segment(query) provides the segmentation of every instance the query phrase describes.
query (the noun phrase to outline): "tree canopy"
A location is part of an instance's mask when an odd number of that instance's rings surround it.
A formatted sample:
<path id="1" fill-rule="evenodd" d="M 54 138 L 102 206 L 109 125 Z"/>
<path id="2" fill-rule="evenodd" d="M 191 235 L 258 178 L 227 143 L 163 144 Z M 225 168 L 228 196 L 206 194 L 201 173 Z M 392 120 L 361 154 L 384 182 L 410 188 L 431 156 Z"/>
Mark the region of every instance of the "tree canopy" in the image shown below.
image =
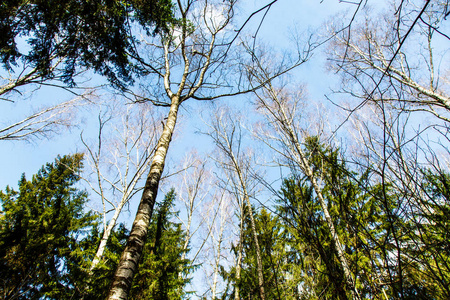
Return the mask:
<path id="1" fill-rule="evenodd" d="M 35 70 L 42 80 L 51 79 L 56 76 L 55 66 L 62 61 L 64 65 L 60 76 L 63 82 L 70 85 L 74 83 L 73 78 L 78 71 L 77 67 L 90 68 L 107 77 L 111 83 L 117 86 L 130 81 L 132 68 L 129 57 L 129 53 L 134 53 L 134 38 L 131 32 L 133 24 L 140 24 L 146 31 L 155 33 L 161 30 L 167 30 L 168 26 L 175 21 L 170 0 L 134 0 L 122 1 L 112 0 L 94 1 L 78 0 L 62 1 L 58 0 L 30 1 L 13 0 L 15 1 L 3 1 L 0 7 L 0 58 L 3 65 L 7 70 L 13 70 L 20 63 L 24 63 Z"/>
<path id="2" fill-rule="evenodd" d="M 82 167 L 82 154 L 76 154 L 71 156 L 58 157 L 55 162 L 46 164 L 30 181 L 23 175 L 19 182 L 19 191 L 7 187 L 5 192 L 0 192 L 0 198 L 2 209 L 0 217 L 0 251 L 1 277 L 0 290 L 5 299 L 37 299 L 43 297 L 58 298 L 62 295 L 70 294 L 70 281 L 67 272 L 77 247 L 77 240 L 84 235 L 93 224 L 95 217 L 91 212 L 84 212 L 87 199 L 87 193 L 74 188 L 80 178 L 79 173 Z"/>

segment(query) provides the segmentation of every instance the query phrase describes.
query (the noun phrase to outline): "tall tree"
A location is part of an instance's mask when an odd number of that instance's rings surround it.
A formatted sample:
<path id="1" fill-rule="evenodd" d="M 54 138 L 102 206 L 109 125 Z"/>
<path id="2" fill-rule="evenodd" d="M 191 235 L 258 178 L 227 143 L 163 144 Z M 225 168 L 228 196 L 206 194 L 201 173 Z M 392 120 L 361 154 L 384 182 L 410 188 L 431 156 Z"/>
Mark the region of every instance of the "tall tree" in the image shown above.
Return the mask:
<path id="1" fill-rule="evenodd" d="M 350 288 L 352 294 L 355 299 L 360 299 L 359 292 L 349 265 L 348 258 L 345 253 L 342 243 L 342 239 L 336 230 L 333 218 L 329 210 L 323 191 L 320 175 L 314 167 L 305 152 L 302 143 L 309 135 L 301 126 L 301 111 L 300 106 L 304 96 L 301 90 L 290 91 L 286 86 L 278 87 L 275 85 L 275 81 L 271 80 L 273 69 L 276 69 L 276 62 L 270 60 L 267 52 L 259 59 L 255 57 L 255 63 L 249 74 L 250 80 L 256 85 L 266 82 L 261 90 L 255 91 L 256 99 L 255 103 L 257 108 L 265 118 L 267 126 L 263 128 L 258 134 L 260 139 L 280 156 L 283 163 L 289 166 L 293 172 L 301 172 L 308 177 L 317 196 L 324 216 L 331 234 L 331 239 L 336 249 L 339 262 L 341 265 L 346 283 Z"/>
<path id="2" fill-rule="evenodd" d="M 181 224 L 174 222 L 177 213 L 171 211 L 176 196 L 173 189 L 166 194 L 163 202 L 156 207 L 150 226 L 149 234 L 147 238 L 139 270 L 134 279 L 130 294 L 130 299 L 181 299 L 187 295 L 186 286 L 190 281 L 190 274 L 194 267 L 191 260 L 184 258 L 189 251 L 189 247 L 185 247 L 185 240 L 186 232 L 181 228 Z M 122 223 L 112 228 L 100 261 L 94 269 L 89 268 L 91 258 L 97 253 L 97 246 L 105 234 L 96 228 L 85 238 L 80 241 L 80 256 L 84 256 L 85 271 L 76 276 L 77 269 L 73 269 L 75 286 L 79 287 L 74 292 L 72 297 L 87 299 L 99 299 L 107 297 L 112 280 L 122 252 L 125 247 L 129 232 Z"/>
<path id="3" fill-rule="evenodd" d="M 84 212 L 87 194 L 75 188 L 76 183 L 80 180 L 79 173 L 82 167 L 82 154 L 76 154 L 56 158 L 55 163 L 47 163 L 29 182 L 24 174 L 19 182 L 19 191 L 7 187 L 5 192 L 0 192 L 2 211 L 0 218 L 0 229 L 1 293 L 4 299 L 37 299 L 42 297 L 55 298 L 70 292 L 70 286 L 67 281 L 66 274 L 68 262 L 76 250 L 77 239 L 89 229 L 95 217 L 91 212 Z"/>
<path id="4" fill-rule="evenodd" d="M 401 111 L 427 112 L 439 119 L 449 122 L 450 100 L 447 86 L 448 78 L 446 78 L 449 66 L 445 64 L 441 65 L 440 61 L 448 60 L 448 54 L 441 50 L 441 43 L 448 44 L 449 40 L 442 42 L 442 32 L 438 29 L 445 17 L 440 11 L 443 5 L 438 1 L 434 3 L 429 1 L 424 4 L 424 10 L 417 12 L 417 7 L 412 4 L 404 4 L 399 7 L 404 14 L 401 19 L 393 14 L 392 9 L 377 16 L 366 12 L 365 19 L 353 24 L 354 28 L 350 33 L 345 32 L 339 33 L 330 44 L 328 52 L 332 68 L 338 72 L 342 79 L 341 92 L 350 94 L 361 101 L 356 108 L 357 109 L 368 103 L 374 103 L 379 106 L 391 106 Z M 412 23 L 416 25 L 408 31 L 404 29 Z M 334 24 L 335 28 L 339 28 L 342 24 Z M 413 23 L 412 18 L 416 18 L 417 23 Z M 398 8 L 392 3 L 393 8 Z"/>
<path id="5" fill-rule="evenodd" d="M 232 115 L 225 107 L 217 111 L 212 118 L 211 125 L 211 130 L 208 134 L 213 140 L 219 152 L 219 156 L 217 159 L 218 164 L 226 175 L 228 185 L 235 197 L 239 208 L 244 209 L 239 215 L 243 218 L 249 218 L 254 241 L 253 248 L 255 250 L 258 279 L 258 290 L 261 299 L 265 299 L 264 276 L 261 251 L 259 246 L 257 229 L 254 217 L 254 209 L 252 206 L 250 198 L 254 192 L 256 180 L 251 176 L 251 158 L 248 154 L 252 152 L 248 149 L 244 149 L 243 141 L 242 124 L 240 118 Z M 237 262 L 237 272 L 239 275 L 240 261 Z M 236 289 L 237 297 L 240 297 L 238 292 Z M 244 220 L 239 221 L 244 222 Z"/>
<path id="6" fill-rule="evenodd" d="M 150 101 L 156 105 L 165 106 L 170 108 L 152 160 L 150 171 L 147 179 L 127 246 L 123 254 L 112 285 L 109 299 L 126 299 L 134 274 L 136 273 L 155 203 L 159 183 L 164 167 L 166 157 L 178 117 L 178 111 L 181 105 L 188 100 L 211 100 L 226 96 L 233 96 L 253 90 L 259 87 L 250 87 L 242 81 L 240 76 L 232 76 L 246 70 L 241 69 L 239 43 L 235 43 L 242 29 L 236 32 L 232 22 L 237 2 L 233 0 L 221 1 L 197 1 L 187 0 L 178 2 L 176 15 L 181 19 L 179 25 L 173 27 L 169 33 L 162 33 L 152 38 L 144 43 L 142 50 L 153 55 L 147 60 L 138 59 L 146 73 L 156 76 L 147 82 L 148 94 L 135 95 L 135 101 Z M 293 67 L 305 61 L 300 57 L 288 66 Z M 285 72 L 287 68 L 283 68 L 280 72 Z M 152 84 L 153 80 L 159 84 Z"/>

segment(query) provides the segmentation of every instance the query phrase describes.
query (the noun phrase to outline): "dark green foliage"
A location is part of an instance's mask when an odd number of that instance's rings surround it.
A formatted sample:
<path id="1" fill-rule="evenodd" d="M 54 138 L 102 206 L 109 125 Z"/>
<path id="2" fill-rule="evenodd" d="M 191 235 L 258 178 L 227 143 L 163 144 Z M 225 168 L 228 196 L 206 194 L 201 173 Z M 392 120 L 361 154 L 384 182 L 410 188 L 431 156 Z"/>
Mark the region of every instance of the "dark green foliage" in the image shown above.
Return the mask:
<path id="1" fill-rule="evenodd" d="M 336 230 L 343 245 L 346 257 L 361 296 L 365 299 L 443 299 L 449 296 L 449 222 L 449 214 L 450 178 L 447 174 L 424 172 L 422 194 L 409 196 L 392 183 L 375 181 L 376 176 L 367 170 L 361 173 L 350 171 L 345 162 L 341 159 L 338 151 L 322 146 L 315 137 L 306 140 L 305 151 L 313 168 L 315 176 L 321 180 L 321 189 Z M 331 240 L 331 234 L 309 178 L 301 174 L 297 174 L 283 182 L 278 210 L 286 230 L 287 242 L 290 248 L 298 253 L 302 271 L 298 277 L 302 283 L 302 298 L 313 299 L 318 295 L 328 299 L 350 299 L 350 292 L 343 279 L 343 272 L 338 260 L 336 250 Z"/>
<path id="2" fill-rule="evenodd" d="M 172 11 L 172 4 L 170 0 L 129 0 L 125 1 L 111 0 L 90 1 L 86 0 L 36 0 L 32 1 L 12 0 L 1 2 L 0 11 L 0 59 L 6 69 L 11 70 L 17 65 L 20 58 L 28 66 L 36 67 L 43 80 L 52 78 L 56 75 L 53 66 L 56 60 L 62 59 L 64 63 L 64 69 L 61 78 L 66 84 L 73 84 L 73 77 L 77 71 L 76 67 L 79 66 L 92 69 L 108 78 L 113 85 L 118 86 L 131 80 L 130 72 L 131 66 L 127 52 L 133 53 L 133 37 L 131 32 L 132 24 L 139 24 L 149 31 L 152 27 L 155 32 L 165 28 L 171 23 L 175 22 Z M 28 47 L 18 46 L 26 39 Z"/>
<path id="3" fill-rule="evenodd" d="M 0 217 L 0 293 L 4 299 L 103 299 L 107 296 L 111 282 L 121 254 L 125 246 L 129 232 L 122 223 L 112 232 L 101 262 L 91 273 L 89 268 L 103 234 L 95 223 L 96 218 L 93 214 L 84 212 L 87 196 L 85 192 L 77 190 L 74 186 L 79 180 L 78 174 L 82 167 L 82 154 L 70 156 L 58 157 L 54 163 L 46 165 L 28 182 L 23 174 L 19 184 L 19 192 L 7 187 L 5 192 L 0 192 L 2 209 Z M 170 211 L 176 195 L 172 189 L 154 213 L 139 271 L 135 277 L 130 299 L 180 299 L 185 295 L 184 286 L 190 281 L 187 277 L 192 268 L 190 261 L 182 258 L 185 235 L 180 224 L 170 221 L 175 214 Z"/>
<path id="4" fill-rule="evenodd" d="M 79 179 L 78 173 L 82 167 L 82 154 L 76 154 L 71 156 L 58 157 L 54 163 L 45 165 L 29 182 L 24 174 L 19 182 L 19 192 L 7 187 L 5 192 L 0 192 L 2 210 L 0 218 L 0 289 L 4 299 L 37 299 L 45 296 L 49 298 L 60 299 L 59 295 L 67 295 L 71 289 L 69 277 L 67 273 L 73 255 L 77 247 L 77 239 L 86 232 L 95 218 L 92 214 L 83 212 L 87 196 L 85 192 L 77 190 L 74 186 Z"/>
<path id="5" fill-rule="evenodd" d="M 192 268 L 190 261 L 186 259 L 182 259 L 185 234 L 178 223 L 174 223 L 171 219 L 174 215 L 170 210 L 175 199 L 175 194 L 172 189 L 155 211 L 152 219 L 138 272 L 134 278 L 132 288 L 128 299 L 180 299 L 186 294 L 184 287 L 190 281 L 187 277 Z M 86 267 L 82 269 L 75 268 L 70 272 L 74 277 L 74 286 L 81 287 L 73 290 L 73 298 L 93 299 L 103 299 L 107 297 L 112 279 L 122 252 L 125 247 L 129 232 L 122 223 L 111 235 L 101 261 L 89 278 L 88 266 L 93 257 L 102 236 L 102 232 L 95 228 L 87 237 L 80 241 L 77 260 L 82 264 L 87 263 Z"/>
<path id="6" fill-rule="evenodd" d="M 279 218 L 273 215 L 264 209 L 254 214 L 255 225 L 259 242 L 263 268 L 265 294 L 267 299 L 292 299 L 291 296 L 295 294 L 295 285 L 292 285 L 292 280 L 286 277 L 286 273 L 291 273 L 292 261 L 293 257 L 288 253 L 285 232 Z M 259 283 L 258 281 L 256 248 L 249 217 L 247 212 L 244 223 L 243 242 L 243 253 L 241 269 L 241 280 L 236 280 L 236 269 L 234 265 L 228 272 L 222 266 L 221 271 L 221 276 L 232 285 L 225 292 L 223 298 L 228 299 L 234 299 L 234 283 L 239 286 L 241 299 L 260 299 L 258 288 Z M 238 245 L 232 248 L 236 257 L 238 254 Z"/>
<path id="7" fill-rule="evenodd" d="M 182 259 L 185 234 L 181 228 L 181 224 L 172 222 L 171 219 L 174 215 L 170 210 L 175 199 L 175 193 L 173 189 L 165 196 L 163 201 L 157 208 L 152 218 L 147 239 L 138 272 L 134 279 L 130 295 L 130 299 L 148 299 L 163 300 L 182 299 L 185 294 L 184 287 L 189 281 L 186 277 L 192 269 L 189 259 Z"/>

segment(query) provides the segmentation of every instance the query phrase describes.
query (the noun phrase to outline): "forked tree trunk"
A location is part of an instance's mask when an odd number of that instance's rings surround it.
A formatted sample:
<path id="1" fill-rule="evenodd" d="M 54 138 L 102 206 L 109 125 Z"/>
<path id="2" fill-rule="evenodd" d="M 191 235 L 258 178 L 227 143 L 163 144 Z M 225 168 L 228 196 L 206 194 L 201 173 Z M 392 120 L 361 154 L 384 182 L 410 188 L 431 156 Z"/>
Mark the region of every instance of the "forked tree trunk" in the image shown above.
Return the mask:
<path id="1" fill-rule="evenodd" d="M 132 281 L 134 276 L 137 271 L 148 231 L 148 227 L 151 219 L 156 198 L 160 179 L 164 168 L 166 155 L 170 144 L 176 123 L 178 110 L 180 104 L 178 96 L 173 96 L 169 114 L 161 136 L 158 142 L 155 153 L 153 157 L 149 174 L 147 178 L 143 193 L 133 225 L 127 243 L 126 247 L 121 256 L 110 290 L 108 300 L 124 300 L 128 298 L 128 293 L 131 287 Z"/>

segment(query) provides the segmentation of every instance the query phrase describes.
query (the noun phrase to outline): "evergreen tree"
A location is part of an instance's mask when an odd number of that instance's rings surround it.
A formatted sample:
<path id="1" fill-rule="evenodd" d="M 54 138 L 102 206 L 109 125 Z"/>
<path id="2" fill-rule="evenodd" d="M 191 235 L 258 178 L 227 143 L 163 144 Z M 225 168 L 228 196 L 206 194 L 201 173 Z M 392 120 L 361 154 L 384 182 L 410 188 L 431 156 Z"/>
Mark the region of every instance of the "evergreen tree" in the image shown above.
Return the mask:
<path id="1" fill-rule="evenodd" d="M 354 172 L 349 171 L 345 163 L 339 157 L 339 151 L 322 146 L 315 136 L 306 140 L 305 151 L 313 167 L 314 175 L 322 180 L 322 191 L 337 232 L 343 242 L 344 250 L 359 291 L 362 297 L 372 298 L 381 295 L 381 291 L 377 290 L 371 271 L 377 268 L 376 262 L 378 258 L 374 253 L 381 233 L 385 228 L 380 227 L 384 215 L 380 209 L 379 187 L 370 187 L 368 183 L 368 173 L 360 175 Z M 307 299 L 322 295 L 331 299 L 351 299 L 349 288 L 346 284 L 329 228 L 326 223 L 319 203 L 313 188 L 307 176 L 297 174 L 290 179 L 285 180 L 282 186 L 280 204 L 277 210 L 281 215 L 287 230 L 291 247 L 299 253 L 302 266 L 301 294 Z"/>
<path id="2" fill-rule="evenodd" d="M 184 287 L 190 280 L 185 278 L 192 269 L 189 259 L 182 259 L 185 237 L 185 233 L 181 228 L 181 224 L 171 221 L 172 217 L 176 214 L 170 211 L 176 196 L 173 188 L 165 196 L 163 202 L 159 204 L 152 218 L 143 254 L 138 272 L 134 279 L 130 295 L 130 299 L 148 299 L 163 300 L 182 299 L 185 294 Z"/>
<path id="3" fill-rule="evenodd" d="M 267 299 L 295 299 L 297 285 L 294 284 L 296 275 L 298 268 L 294 261 L 296 254 L 288 251 L 284 227 L 279 217 L 274 216 L 265 209 L 261 209 L 258 213 L 254 208 L 254 217 L 257 234 L 262 257 L 262 261 L 265 284 L 264 288 Z M 247 210 L 245 214 L 243 237 L 242 243 L 243 252 L 240 281 L 236 279 L 236 271 L 234 266 L 228 272 L 221 266 L 221 275 L 228 283 L 228 287 L 224 294 L 223 298 L 228 299 L 234 299 L 235 295 L 234 291 L 235 285 L 239 285 L 240 297 L 243 299 L 261 299 L 258 290 L 258 285 L 257 258 L 252 230 Z M 232 251 L 236 254 L 238 250 L 235 246 Z"/>
<path id="4" fill-rule="evenodd" d="M 55 163 L 47 163 L 29 182 L 23 174 L 19 182 L 19 191 L 7 187 L 0 195 L 2 209 L 0 219 L 0 291 L 4 299 L 38 299 L 43 297 L 58 299 L 60 295 L 70 294 L 71 284 L 67 273 L 69 264 L 77 247 L 77 239 L 86 232 L 92 224 L 95 216 L 89 212 L 84 212 L 87 196 L 86 192 L 78 190 L 75 186 L 79 179 L 78 174 L 82 167 L 82 154 L 76 154 L 56 158 Z"/>
<path id="5" fill-rule="evenodd" d="M 170 24 L 175 22 L 172 10 L 172 2 L 168 0 L 133 0 L 121 1 L 115 0 L 109 1 L 103 0 L 97 1 L 75 0 L 43 0 L 24 1 L 13 0 L 1 2 L 0 9 L 0 60 L 6 70 L 12 71 L 19 63 L 23 63 L 32 70 L 28 75 L 22 76 L 12 88 L 28 83 L 28 79 L 33 78 L 35 83 L 44 80 L 57 78 L 69 84 L 73 84 L 73 77 L 77 71 L 77 66 L 91 68 L 102 75 L 106 76 L 113 85 L 120 86 L 131 79 L 130 53 L 134 53 L 134 41 L 131 31 L 131 24 L 138 24 L 150 33 L 166 29 Z M 27 47 L 20 47 L 20 40 L 26 38 Z M 55 68 L 59 60 L 64 62 L 64 68 Z M 7 88 L 4 92 L 11 89 Z"/>

